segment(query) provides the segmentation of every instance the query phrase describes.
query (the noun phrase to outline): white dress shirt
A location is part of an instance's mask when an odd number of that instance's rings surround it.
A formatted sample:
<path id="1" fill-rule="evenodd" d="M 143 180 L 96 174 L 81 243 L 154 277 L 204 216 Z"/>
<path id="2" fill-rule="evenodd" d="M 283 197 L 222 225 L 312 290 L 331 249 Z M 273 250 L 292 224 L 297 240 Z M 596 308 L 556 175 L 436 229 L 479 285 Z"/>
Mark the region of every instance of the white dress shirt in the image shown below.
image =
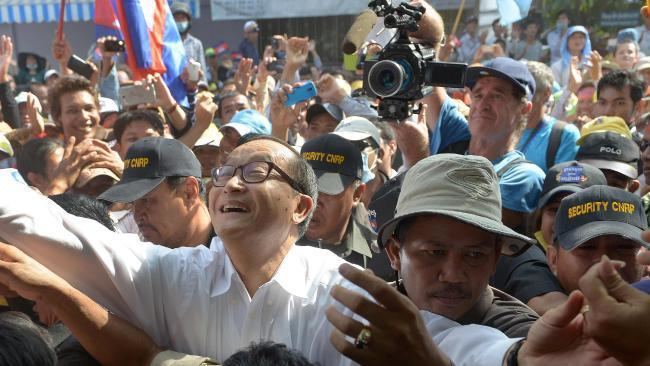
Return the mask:
<path id="1" fill-rule="evenodd" d="M 328 293 L 336 283 L 361 292 L 359 288 L 342 278 L 337 270 L 343 260 L 328 251 L 310 247 L 292 247 L 270 282 L 261 286 L 251 299 L 219 238 L 214 238 L 210 248 L 203 247 L 171 249 L 139 241 L 137 235 L 113 233 L 94 221 L 69 215 L 51 201 L 26 186 L 1 178 L 2 194 L 0 201 L 0 237 L 19 248 L 101 304 L 145 331 L 160 346 L 187 353 L 208 356 L 222 362 L 229 356 L 252 342 L 269 340 L 282 343 L 301 352 L 310 360 L 325 365 L 350 365 L 354 363 L 337 352 L 328 340 L 333 327 L 325 318 L 325 311 L 330 304 L 344 310 Z M 506 351 L 516 340 L 508 338 L 497 330 L 477 325 L 464 326 L 438 315 L 420 311 L 435 344 L 458 365 L 500 365 Z"/>

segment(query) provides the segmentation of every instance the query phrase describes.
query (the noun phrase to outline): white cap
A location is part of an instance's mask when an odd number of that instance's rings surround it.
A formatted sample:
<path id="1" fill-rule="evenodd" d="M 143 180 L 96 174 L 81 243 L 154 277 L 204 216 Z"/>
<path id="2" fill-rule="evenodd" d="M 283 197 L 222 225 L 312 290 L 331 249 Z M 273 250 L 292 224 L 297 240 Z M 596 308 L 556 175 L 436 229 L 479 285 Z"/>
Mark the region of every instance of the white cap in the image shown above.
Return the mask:
<path id="1" fill-rule="evenodd" d="M 112 99 L 104 97 L 100 97 L 99 100 L 100 109 L 100 113 L 113 112 L 119 112 L 119 108 L 116 102 Z"/>
<path id="2" fill-rule="evenodd" d="M 24 92 L 20 92 L 15 98 L 16 105 L 17 104 L 25 103 L 27 102 L 27 98 L 29 93 L 22 91 Z"/>
<path id="3" fill-rule="evenodd" d="M 59 76 L 59 72 L 58 71 L 53 69 L 50 69 L 46 71 L 44 75 L 44 80 L 48 80 L 51 76 L 55 76 L 53 75 Z"/>
<path id="4" fill-rule="evenodd" d="M 250 20 L 252 21 L 247 21 L 244 26 L 244 31 L 250 31 L 254 29 L 260 30 L 259 29 L 259 27 L 256 21 Z"/>
<path id="5" fill-rule="evenodd" d="M 196 143 L 195 143 L 194 147 L 207 146 L 219 147 L 221 140 L 223 136 L 219 130 L 215 125 L 211 123 L 207 129 L 203 133 Z"/>

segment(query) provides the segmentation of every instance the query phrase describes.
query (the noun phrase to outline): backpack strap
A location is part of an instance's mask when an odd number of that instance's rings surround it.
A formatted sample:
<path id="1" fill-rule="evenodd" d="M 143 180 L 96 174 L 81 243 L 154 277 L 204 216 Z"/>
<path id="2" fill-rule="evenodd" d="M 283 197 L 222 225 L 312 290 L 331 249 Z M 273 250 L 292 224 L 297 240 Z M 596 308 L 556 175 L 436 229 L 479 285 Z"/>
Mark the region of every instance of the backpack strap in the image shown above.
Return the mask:
<path id="1" fill-rule="evenodd" d="M 559 148 L 561 140 L 562 134 L 567 124 L 568 123 L 558 120 L 553 124 L 549 139 L 549 143 L 547 147 L 546 158 L 546 164 L 547 170 L 555 164 L 555 158 Z"/>
<path id="2" fill-rule="evenodd" d="M 505 173 L 506 173 L 515 166 L 523 164 L 533 164 L 533 163 L 519 156 L 515 159 L 514 159 L 503 166 L 496 171 L 497 178 L 500 180 Z"/>

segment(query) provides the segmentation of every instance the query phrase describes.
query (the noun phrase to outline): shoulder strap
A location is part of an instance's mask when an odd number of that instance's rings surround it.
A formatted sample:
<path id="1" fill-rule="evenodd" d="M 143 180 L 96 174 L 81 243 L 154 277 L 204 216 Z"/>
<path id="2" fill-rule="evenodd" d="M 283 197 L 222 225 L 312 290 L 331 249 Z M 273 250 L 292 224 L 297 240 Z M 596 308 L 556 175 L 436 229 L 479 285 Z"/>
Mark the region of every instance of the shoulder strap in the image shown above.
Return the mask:
<path id="1" fill-rule="evenodd" d="M 501 179 L 503 175 L 515 166 L 527 163 L 532 164 L 531 162 L 519 156 L 517 158 L 512 160 L 496 171 L 497 179 Z"/>
<path id="2" fill-rule="evenodd" d="M 553 124 L 549 139 L 549 143 L 547 147 L 546 158 L 546 164 L 547 170 L 555 164 L 555 158 L 558 151 L 561 140 L 562 134 L 567 124 L 568 123 L 558 120 Z"/>

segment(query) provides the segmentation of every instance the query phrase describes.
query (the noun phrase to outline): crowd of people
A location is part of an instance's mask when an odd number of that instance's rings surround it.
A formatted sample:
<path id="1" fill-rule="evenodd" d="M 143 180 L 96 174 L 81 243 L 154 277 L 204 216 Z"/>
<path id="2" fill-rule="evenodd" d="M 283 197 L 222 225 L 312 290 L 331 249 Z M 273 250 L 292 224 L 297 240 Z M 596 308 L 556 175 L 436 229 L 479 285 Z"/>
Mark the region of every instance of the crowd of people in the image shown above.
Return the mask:
<path id="1" fill-rule="evenodd" d="M 67 67 L 74 51 L 64 35 L 53 40 L 52 55 L 60 67 L 50 70 L 44 57 L 20 52 L 16 63 L 11 37 L 0 36 L 0 365 L 385 365 L 650 365 L 650 350 L 645 344 L 650 318 L 650 149 L 650 46 L 650 11 L 642 10 L 643 26 L 620 31 L 612 51 L 592 48 L 588 25 L 579 25 L 578 14 L 558 13 L 556 26 L 540 37 L 541 24 L 533 16 L 506 29 L 497 19 L 490 33 L 478 33 L 478 19 L 469 18 L 463 36 L 444 44 L 444 20 L 426 1 L 413 1 L 427 9 L 410 39 L 434 47 L 440 60 L 468 62 L 464 89 L 435 88 L 421 100 L 420 112 L 401 122 L 378 118 L 377 101 L 363 93 L 362 70 L 351 72 L 324 64 L 308 37 L 273 36 L 273 43 L 259 48 L 260 26 L 254 21 L 245 22 L 242 41 L 236 51 L 223 42 L 209 48 L 190 33 L 192 18 L 186 3 L 170 5 L 189 61 L 181 77 L 189 98 L 177 101 L 159 73 L 134 81 L 119 51 L 106 46 L 113 38 L 98 38 L 91 75 L 82 76 Z M 123 90 L 136 87 L 153 98 L 145 103 L 131 103 Z M 313 81 L 315 96 L 294 101 L 297 91 Z M 378 48 L 370 46 L 365 58 L 377 57 Z"/>

